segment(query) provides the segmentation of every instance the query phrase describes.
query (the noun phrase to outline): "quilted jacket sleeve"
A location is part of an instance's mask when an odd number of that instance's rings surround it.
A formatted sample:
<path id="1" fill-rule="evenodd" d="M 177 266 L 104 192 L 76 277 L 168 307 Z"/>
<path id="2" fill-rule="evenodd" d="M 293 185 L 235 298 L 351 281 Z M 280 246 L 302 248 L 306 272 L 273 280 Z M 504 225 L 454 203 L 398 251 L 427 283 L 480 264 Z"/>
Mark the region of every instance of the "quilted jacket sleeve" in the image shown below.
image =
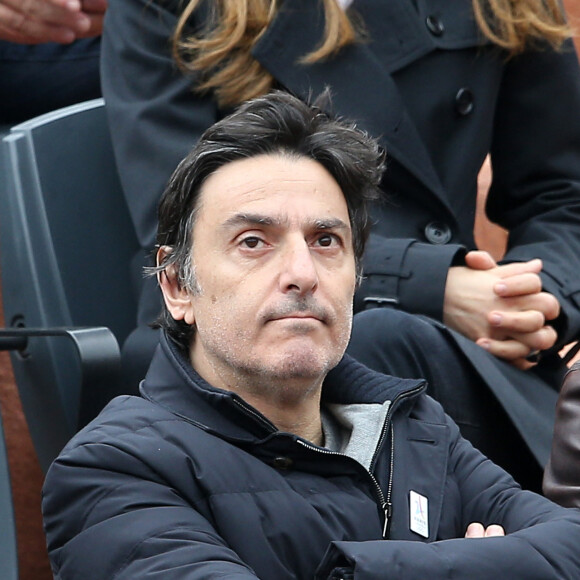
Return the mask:
<path id="1" fill-rule="evenodd" d="M 426 543 L 414 541 L 333 542 L 317 572 L 317 579 L 338 578 L 353 578 L 359 580 L 382 578 L 408 580 L 418 579 L 443 580 L 463 579 L 478 580 L 524 580 L 577 579 L 580 568 L 580 554 L 577 548 L 577 538 L 580 533 L 580 511 L 559 507 L 543 497 L 520 489 L 501 469 L 486 459 L 459 435 L 457 427 L 449 420 L 449 426 L 453 434 L 451 439 L 449 471 L 458 487 L 464 509 L 463 518 L 465 527 L 470 522 L 480 522 L 487 526 L 493 523 L 502 525 L 507 533 L 505 537 L 474 539 L 457 538 Z"/>
<path id="2" fill-rule="evenodd" d="M 106 425 L 90 426 L 84 435 L 67 446 L 48 472 L 43 491 L 43 516 L 53 574 L 59 580 L 134 580 L 143 578 L 165 580 L 206 580 L 210 578 L 257 579 L 255 573 L 230 547 L 208 519 L 207 503 L 191 483 L 191 496 L 187 499 L 163 471 L 184 472 L 187 467 L 173 450 L 175 446 L 159 437 L 164 424 L 171 424 L 172 419 L 163 418 L 152 424 L 144 420 L 142 414 L 135 422 L 135 429 L 131 431 L 118 427 L 127 411 L 126 405 L 119 404 L 116 411 L 109 414 Z"/>

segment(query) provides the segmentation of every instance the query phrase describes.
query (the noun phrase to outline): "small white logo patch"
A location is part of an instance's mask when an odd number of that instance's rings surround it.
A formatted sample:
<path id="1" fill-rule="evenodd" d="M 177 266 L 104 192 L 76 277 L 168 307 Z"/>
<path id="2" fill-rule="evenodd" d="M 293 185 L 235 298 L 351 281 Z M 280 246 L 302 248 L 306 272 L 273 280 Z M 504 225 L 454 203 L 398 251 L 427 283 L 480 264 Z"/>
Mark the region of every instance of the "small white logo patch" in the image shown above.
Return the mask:
<path id="1" fill-rule="evenodd" d="M 426 538 L 429 538 L 428 513 L 428 501 L 427 497 L 421 495 L 411 489 L 409 498 L 410 526 L 410 530 Z"/>

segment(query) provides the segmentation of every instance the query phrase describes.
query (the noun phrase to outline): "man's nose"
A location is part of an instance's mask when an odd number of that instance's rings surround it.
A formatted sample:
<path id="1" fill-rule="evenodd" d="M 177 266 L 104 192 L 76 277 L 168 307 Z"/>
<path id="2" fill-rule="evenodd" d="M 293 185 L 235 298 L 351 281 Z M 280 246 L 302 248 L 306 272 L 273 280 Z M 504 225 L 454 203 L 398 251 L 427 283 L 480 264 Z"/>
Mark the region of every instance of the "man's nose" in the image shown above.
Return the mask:
<path id="1" fill-rule="evenodd" d="M 303 294 L 314 291 L 318 284 L 318 274 L 315 261 L 308 245 L 306 241 L 303 240 L 289 245 L 286 252 L 281 256 L 281 273 L 280 278 L 281 290 L 284 292 L 292 291 Z"/>

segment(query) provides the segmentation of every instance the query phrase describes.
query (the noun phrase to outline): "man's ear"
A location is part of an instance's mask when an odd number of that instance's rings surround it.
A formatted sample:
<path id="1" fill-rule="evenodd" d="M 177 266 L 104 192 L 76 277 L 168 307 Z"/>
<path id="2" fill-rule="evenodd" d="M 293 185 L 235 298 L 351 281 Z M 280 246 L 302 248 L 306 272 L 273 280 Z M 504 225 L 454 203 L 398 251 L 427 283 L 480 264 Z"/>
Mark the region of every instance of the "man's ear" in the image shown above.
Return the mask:
<path id="1" fill-rule="evenodd" d="M 195 321 L 195 317 L 190 293 L 179 282 L 175 265 L 171 265 L 157 273 L 158 282 L 163 294 L 165 304 L 172 317 L 176 320 L 182 320 L 189 325 L 193 325 Z M 163 246 L 159 248 L 157 255 L 157 265 L 162 264 L 165 258 L 173 250 L 167 246 Z"/>

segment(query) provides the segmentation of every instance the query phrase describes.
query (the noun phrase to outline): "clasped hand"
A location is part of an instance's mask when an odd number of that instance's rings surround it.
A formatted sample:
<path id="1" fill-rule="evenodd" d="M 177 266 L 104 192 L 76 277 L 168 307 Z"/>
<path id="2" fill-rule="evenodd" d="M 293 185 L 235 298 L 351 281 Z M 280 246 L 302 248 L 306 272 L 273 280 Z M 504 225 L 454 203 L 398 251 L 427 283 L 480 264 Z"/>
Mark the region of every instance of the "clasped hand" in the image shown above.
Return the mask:
<path id="1" fill-rule="evenodd" d="M 487 252 L 474 251 L 467 254 L 464 266 L 450 268 L 447 280 L 444 304 L 444 323 L 472 340 L 495 356 L 507 360 L 519 368 L 527 369 L 534 365 L 526 357 L 536 352 L 551 348 L 557 340 L 557 332 L 545 322 L 556 319 L 560 311 L 559 301 L 552 295 L 543 291 L 540 276 L 542 262 L 538 259 L 499 266 Z"/>
<path id="2" fill-rule="evenodd" d="M 107 6 L 107 0 L 0 0 L 0 39 L 22 44 L 36 44 L 50 42 L 69 43 L 79 38 L 92 37 L 101 35 L 104 16 Z"/>

